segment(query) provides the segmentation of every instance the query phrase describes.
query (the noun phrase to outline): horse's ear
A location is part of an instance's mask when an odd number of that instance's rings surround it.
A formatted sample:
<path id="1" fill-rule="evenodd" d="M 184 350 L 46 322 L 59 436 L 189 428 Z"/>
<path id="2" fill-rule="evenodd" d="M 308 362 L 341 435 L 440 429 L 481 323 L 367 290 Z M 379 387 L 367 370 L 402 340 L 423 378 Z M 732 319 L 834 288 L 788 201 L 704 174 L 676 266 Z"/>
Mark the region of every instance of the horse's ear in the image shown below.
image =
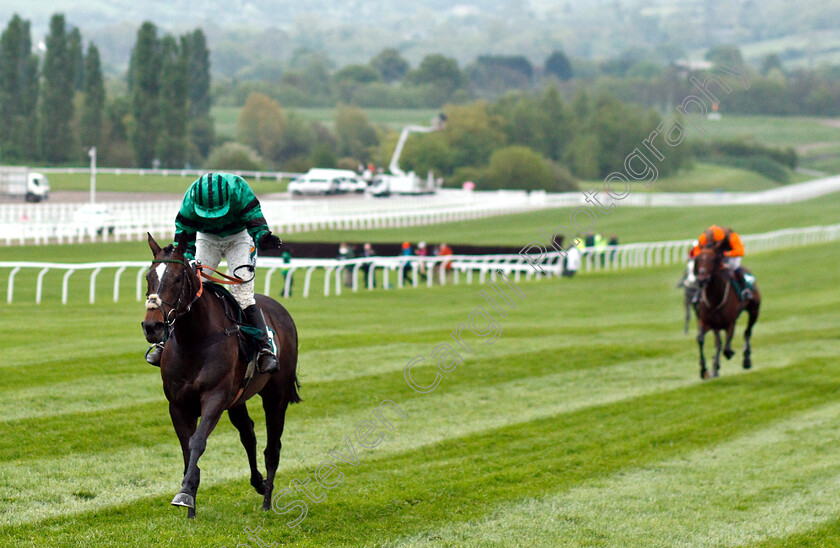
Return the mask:
<path id="1" fill-rule="evenodd" d="M 161 250 L 161 248 L 150 233 L 147 232 L 148 240 L 149 245 L 152 251 L 154 256 L 157 256 L 158 254 Z"/>
<path id="2" fill-rule="evenodd" d="M 188 235 L 184 232 L 179 232 L 175 237 L 175 243 L 179 252 L 183 254 L 186 249 L 188 241 Z"/>

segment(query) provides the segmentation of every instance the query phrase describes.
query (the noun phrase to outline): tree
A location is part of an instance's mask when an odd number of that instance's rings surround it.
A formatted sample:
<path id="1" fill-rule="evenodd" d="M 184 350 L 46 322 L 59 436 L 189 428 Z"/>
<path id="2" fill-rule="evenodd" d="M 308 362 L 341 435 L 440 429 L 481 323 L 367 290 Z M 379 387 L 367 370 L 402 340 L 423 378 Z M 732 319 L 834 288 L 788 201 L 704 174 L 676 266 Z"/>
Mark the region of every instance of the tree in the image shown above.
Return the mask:
<path id="1" fill-rule="evenodd" d="M 276 163 L 281 155 L 286 124 L 286 116 L 279 103 L 262 93 L 252 93 L 248 97 L 237 119 L 237 124 L 240 141 L 258 151 L 263 158 Z"/>
<path id="2" fill-rule="evenodd" d="M 142 24 L 137 34 L 137 39 L 132 54 L 129 71 L 129 80 L 134 120 L 132 140 L 137 166 L 147 168 L 153 165 L 157 135 L 160 58 L 160 43 L 155 25 L 147 21 Z"/>
<path id="3" fill-rule="evenodd" d="M 174 37 L 166 34 L 161 43 L 161 61 L 160 80 L 157 116 L 158 114 L 156 149 L 157 157 L 164 168 L 179 168 L 185 165 L 187 149 L 188 97 L 187 58 L 182 54 Z"/>
<path id="4" fill-rule="evenodd" d="M 337 140 L 339 155 L 351 157 L 360 162 L 365 162 L 370 158 L 372 149 L 378 145 L 379 141 L 376 131 L 369 123 L 367 116 L 360 108 L 346 105 L 340 103 L 336 109 L 335 120 L 335 132 Z"/>
<path id="5" fill-rule="evenodd" d="M 38 67 L 38 58 L 31 53 L 30 23 L 15 14 L 0 37 L 0 146 L 3 158 L 23 159 L 38 157 L 37 132 L 37 104 L 39 88 Z"/>
<path id="6" fill-rule="evenodd" d="M 485 55 L 480 57 L 466 69 L 468 75 L 475 88 L 483 95 L 498 95 L 510 89 L 522 89 L 530 87 L 533 77 L 533 68 L 530 62 L 523 56 L 505 56 Z"/>
<path id="7" fill-rule="evenodd" d="M 50 22 L 50 31 L 46 39 L 46 51 L 43 67 L 43 82 L 41 98 L 41 110 L 39 139 L 43 158 L 49 162 L 56 163 L 65 162 L 75 156 L 75 137 L 72 126 L 73 114 L 74 77 L 72 60 L 69 59 L 68 38 L 66 33 L 64 15 L 54 14 Z"/>
<path id="8" fill-rule="evenodd" d="M 562 81 L 566 81 L 570 79 L 575 75 L 570 61 L 564 52 L 558 50 L 553 52 L 545 61 L 544 72 L 557 78 Z"/>
<path id="9" fill-rule="evenodd" d="M 181 41 L 183 52 L 187 59 L 189 110 L 189 130 L 190 140 L 196 152 L 202 157 L 206 157 L 209 153 L 215 139 L 215 133 L 214 120 L 210 117 L 211 99 L 210 95 L 211 81 L 209 51 L 207 47 L 205 36 L 200 28 L 182 37 Z"/>
<path id="10" fill-rule="evenodd" d="M 390 83 L 401 80 L 406 74 L 410 67 L 408 61 L 403 58 L 397 50 L 393 48 L 385 48 L 370 61 L 370 65 L 379 72 L 383 80 Z"/>
<path id="11" fill-rule="evenodd" d="M 209 51 L 206 43 L 206 39 L 201 29 L 197 29 L 182 38 L 182 46 L 187 58 L 189 108 L 190 118 L 195 119 L 209 115 L 211 104 L 210 90 L 211 86 Z"/>
<path id="12" fill-rule="evenodd" d="M 455 60 L 439 54 L 434 54 L 424 57 L 417 69 L 408 73 L 405 80 L 414 86 L 425 85 L 438 89 L 440 97 L 448 98 L 458 89 L 462 88 L 467 84 L 467 79 L 458 66 Z"/>
<path id="13" fill-rule="evenodd" d="M 455 165 L 462 166 L 480 166 L 485 164 L 494 150 L 504 145 L 506 141 L 506 136 L 504 132 L 504 119 L 497 114 L 491 113 L 488 104 L 484 101 L 478 101 L 468 105 L 449 107 L 446 112 L 447 116 L 447 125 L 445 134 L 450 145 L 455 151 Z"/>
<path id="14" fill-rule="evenodd" d="M 90 43 L 84 65 L 84 96 L 79 129 L 81 144 L 84 147 L 94 146 L 101 150 L 103 131 L 103 125 L 105 101 L 105 91 L 98 48 Z"/>
<path id="15" fill-rule="evenodd" d="M 74 89 L 78 91 L 82 91 L 84 86 L 84 54 L 81 34 L 78 27 L 74 27 L 68 35 L 67 43 L 68 53 L 68 59 L 72 65 L 71 72 Z"/>

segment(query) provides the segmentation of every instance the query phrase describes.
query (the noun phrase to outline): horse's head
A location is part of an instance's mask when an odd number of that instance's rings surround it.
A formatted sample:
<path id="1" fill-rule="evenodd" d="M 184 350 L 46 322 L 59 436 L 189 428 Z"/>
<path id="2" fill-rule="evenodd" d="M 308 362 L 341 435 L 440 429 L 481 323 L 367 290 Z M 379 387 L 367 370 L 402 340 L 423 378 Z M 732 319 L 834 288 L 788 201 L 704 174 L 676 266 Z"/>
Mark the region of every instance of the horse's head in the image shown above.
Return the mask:
<path id="1" fill-rule="evenodd" d="M 701 250 L 694 260 L 694 272 L 698 285 L 703 286 L 721 269 L 723 262 L 723 251 L 721 247 L 715 248 L 706 248 Z"/>
<path id="2" fill-rule="evenodd" d="M 151 267 L 147 273 L 146 311 L 145 318 L 141 323 L 147 342 L 156 343 L 163 341 L 165 331 L 181 315 L 188 310 L 193 301 L 197 298 L 200 282 L 196 274 L 190 267 L 183 253 L 187 242 L 182 238 L 176 241 L 177 246 L 168 245 L 162 249 L 149 233 L 148 242 L 154 256 Z"/>

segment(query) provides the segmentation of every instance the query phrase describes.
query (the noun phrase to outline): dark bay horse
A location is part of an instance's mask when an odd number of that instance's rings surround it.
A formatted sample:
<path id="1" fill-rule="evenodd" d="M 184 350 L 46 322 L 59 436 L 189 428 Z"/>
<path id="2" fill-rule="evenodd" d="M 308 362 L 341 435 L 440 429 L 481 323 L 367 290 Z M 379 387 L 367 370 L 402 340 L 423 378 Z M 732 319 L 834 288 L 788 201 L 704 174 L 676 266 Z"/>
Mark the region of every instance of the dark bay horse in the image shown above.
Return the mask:
<path id="1" fill-rule="evenodd" d="M 754 288 L 752 298 L 742 302 L 737 295 L 729 272 L 725 270 L 723 250 L 720 246 L 714 249 L 703 249 L 695 259 L 694 271 L 700 292 L 698 307 L 699 328 L 697 338 L 700 355 L 700 375 L 703 379 L 719 376 L 721 345 L 720 331 L 726 331 L 726 339 L 723 351 L 726 358 L 730 359 L 735 353 L 731 348 L 736 322 L 742 310 L 746 309 L 749 315 L 748 325 L 744 333 L 745 340 L 743 364 L 744 370 L 751 367 L 751 352 L 750 339 L 753 327 L 758 318 L 761 300 L 758 288 Z M 711 375 L 707 370 L 703 350 L 705 334 L 711 330 L 715 332 L 716 352 Z"/>
<path id="2" fill-rule="evenodd" d="M 257 373 L 244 391 L 240 390 L 248 365 L 240 354 L 237 334 L 239 326 L 226 316 L 224 302 L 210 291 L 204 291 L 200 277 L 189 265 L 183 254 L 186 241 L 161 248 L 149 233 L 148 242 L 155 257 L 146 278 L 148 285 L 145 319 L 141 322 L 146 339 L 153 344 L 168 338 L 162 356 L 160 371 L 173 425 L 181 445 L 185 467 L 181 490 L 172 501 L 173 505 L 187 507 L 189 518 L 195 517 L 195 501 L 200 479 L 198 461 L 206 447 L 207 439 L 225 410 L 238 431 L 247 455 L 251 473 L 250 483 L 263 498 L 263 510 L 270 509 L 275 475 L 278 465 L 286 410 L 289 403 L 300 402 L 296 374 L 298 340 L 295 324 L 286 309 L 276 301 L 263 295 L 256 295 L 257 303 L 263 311 L 268 326 L 274 330 L 280 371 L 271 375 Z M 267 444 L 264 452 L 267 474 L 265 479 L 258 470 L 256 452 L 257 446 L 253 423 L 244 402 L 257 393 L 261 396 L 267 424 Z"/>

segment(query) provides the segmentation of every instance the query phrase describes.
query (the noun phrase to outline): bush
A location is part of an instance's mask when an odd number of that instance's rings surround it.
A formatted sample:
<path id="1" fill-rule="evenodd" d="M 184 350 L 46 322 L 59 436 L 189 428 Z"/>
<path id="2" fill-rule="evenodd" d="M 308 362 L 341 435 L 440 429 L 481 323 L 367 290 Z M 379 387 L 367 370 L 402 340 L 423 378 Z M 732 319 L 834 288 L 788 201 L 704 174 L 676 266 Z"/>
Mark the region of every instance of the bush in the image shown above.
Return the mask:
<path id="1" fill-rule="evenodd" d="M 265 167 L 265 162 L 254 149 L 240 143 L 234 142 L 228 142 L 219 147 L 215 148 L 211 153 L 207 161 L 207 168 L 217 170 L 262 171 Z"/>
<path id="2" fill-rule="evenodd" d="M 757 155 L 745 157 L 738 157 L 715 155 L 705 159 L 712 163 L 749 170 L 760 174 L 774 181 L 781 183 L 787 183 L 790 179 L 790 172 L 786 167 L 772 158 L 762 155 Z"/>
<path id="3" fill-rule="evenodd" d="M 498 189 L 555 190 L 555 179 L 550 166 L 544 158 L 530 148 L 519 146 L 510 146 L 499 149 L 492 153 L 486 172 L 486 188 Z"/>

